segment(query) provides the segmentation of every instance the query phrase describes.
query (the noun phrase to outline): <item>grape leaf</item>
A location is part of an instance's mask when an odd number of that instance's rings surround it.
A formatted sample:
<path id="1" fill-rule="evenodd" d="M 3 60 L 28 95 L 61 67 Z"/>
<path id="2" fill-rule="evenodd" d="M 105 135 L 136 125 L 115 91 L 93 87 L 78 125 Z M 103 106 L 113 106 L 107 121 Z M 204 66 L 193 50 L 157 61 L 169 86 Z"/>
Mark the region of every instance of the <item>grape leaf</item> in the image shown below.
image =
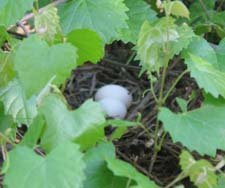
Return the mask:
<path id="1" fill-rule="evenodd" d="M 105 121 L 104 114 L 102 110 L 98 104 L 90 100 L 86 101 L 81 107 L 74 111 L 69 111 L 66 106 L 59 97 L 54 95 L 50 95 L 45 98 L 41 107 L 41 112 L 44 116 L 46 120 L 46 127 L 45 131 L 41 140 L 41 145 L 48 151 L 55 147 L 60 143 L 66 140 L 73 140 L 76 138 L 82 139 L 83 134 L 85 142 L 80 143 L 82 147 L 86 146 L 89 144 L 94 144 L 100 139 L 99 136 L 99 132 L 104 133 L 104 128 L 102 125 Z M 89 134 L 89 137 L 88 137 L 84 134 Z M 100 134 L 101 135 L 105 136 L 104 134 Z"/>
<path id="2" fill-rule="evenodd" d="M 78 29 L 71 32 L 67 35 L 67 41 L 72 44 L 78 49 L 77 54 L 78 52 L 78 57 L 77 64 L 80 65 L 81 65 L 87 61 L 91 61 L 92 63 L 96 63 L 103 57 L 104 53 L 104 48 L 102 39 L 98 36 L 98 34 L 93 31 L 86 29 Z"/>
<path id="3" fill-rule="evenodd" d="M 137 184 L 138 187 L 147 188 L 157 188 L 158 186 L 153 182 L 148 179 L 149 178 L 145 176 L 137 171 L 133 166 L 128 163 L 121 160 L 110 158 L 106 158 L 108 168 L 115 174 L 113 175 L 119 176 L 126 177 L 130 179 L 130 180 L 134 180 Z"/>
<path id="4" fill-rule="evenodd" d="M 181 16 L 179 17 L 184 17 L 189 18 L 189 13 L 190 15 L 189 11 L 183 2 L 177 0 L 170 2 L 164 2 L 165 11 L 166 11 L 169 16 L 171 14 L 178 17 Z"/>
<path id="5" fill-rule="evenodd" d="M 219 69 L 225 72 L 225 65 L 224 61 L 225 57 L 225 39 L 223 39 L 223 41 L 222 39 L 216 49 L 217 58 L 218 62 L 218 65 Z"/>
<path id="6" fill-rule="evenodd" d="M 115 176 L 113 174 L 107 167 L 105 160 L 106 157 L 113 158 L 115 158 L 115 151 L 114 147 L 112 143 L 101 143 L 96 147 L 88 150 L 85 155 L 84 158 L 85 164 L 86 162 L 86 167 L 85 171 L 86 179 L 84 183 L 84 188 L 98 188 L 102 187 L 107 188 L 122 188 L 126 187 L 126 182 L 127 184 L 128 179 L 126 178 Z"/>
<path id="7" fill-rule="evenodd" d="M 66 43 L 49 46 L 47 43 L 36 36 L 33 36 L 23 41 L 16 52 L 15 59 L 15 68 L 18 73 L 19 79 L 21 82 L 25 91 L 27 97 L 29 97 L 40 92 L 41 90 L 47 83 L 52 77 L 56 76 L 53 82 L 54 84 L 62 84 L 69 75 L 71 70 L 76 67 L 76 59 L 77 57 L 76 52 L 76 48 L 71 45 Z"/>
<path id="8" fill-rule="evenodd" d="M 28 126 L 32 123 L 33 118 L 35 117 L 37 113 L 36 106 L 36 101 L 34 97 L 32 97 L 28 101 L 24 95 L 24 92 L 19 81 L 15 79 L 9 83 L 6 87 L 0 89 L 0 100 L 3 102 L 5 110 L 5 114 L 12 115 L 13 118 L 16 123 L 25 124 Z"/>
<path id="9" fill-rule="evenodd" d="M 35 29 L 38 35 L 42 38 L 47 40 L 48 41 L 53 41 L 56 34 L 60 32 L 61 28 L 60 27 L 60 23 L 59 18 L 57 14 L 57 8 L 51 5 L 50 5 L 46 7 L 45 7 L 43 11 L 40 13 L 35 15 L 34 20 Z"/>
<path id="10" fill-rule="evenodd" d="M 107 43 L 111 41 L 116 38 L 120 29 L 128 27 L 126 21 L 128 18 L 126 14 L 127 8 L 123 2 L 123 0 L 113 0 L 108 1 L 102 0 L 95 0 L 95 3 L 91 0 L 73 0 L 59 7 L 59 16 L 60 14 L 62 28 L 64 33 L 67 34 L 75 29 L 91 29 L 99 34 L 104 40 Z"/>
<path id="11" fill-rule="evenodd" d="M 217 177 L 214 171 L 214 169 L 212 165 L 206 160 L 202 159 L 197 161 L 193 158 L 191 154 L 186 151 L 182 151 L 181 155 L 180 156 L 180 165 L 183 171 L 188 176 L 189 176 L 191 181 L 199 188 L 206 188 L 215 187 L 217 184 Z"/>
<path id="12" fill-rule="evenodd" d="M 167 65 L 169 60 L 175 55 L 180 53 L 180 51 L 188 46 L 191 40 L 194 35 L 191 28 L 186 25 L 178 26 L 174 23 L 174 19 L 170 17 L 165 17 L 167 18 L 162 18 L 154 24 L 150 24 L 146 22 L 143 25 L 139 37 L 137 47 L 138 57 L 141 61 L 141 63 L 144 69 L 149 71 L 154 72 L 154 71 L 159 72 L 160 67 Z"/>
<path id="13" fill-rule="evenodd" d="M 9 53 L 5 53 L 1 51 L 0 52 L 0 80 L 1 80 L 0 84 L 0 88 L 4 86 L 11 80 L 12 80 L 15 75 L 13 68 L 12 57 L 13 56 Z"/>
<path id="14" fill-rule="evenodd" d="M 14 24 L 21 19 L 26 12 L 32 9 L 34 0 L 0 0 L 0 25 L 3 25 L 7 27 L 13 24 Z"/>
<path id="15" fill-rule="evenodd" d="M 121 39 L 125 42 L 131 42 L 135 44 L 137 41 L 139 32 L 141 28 L 141 26 L 145 20 L 149 21 L 150 23 L 154 22 L 157 18 L 156 16 L 156 12 L 153 10 L 151 8 L 145 1 L 141 0 L 137 1 L 138 0 L 125 0 L 125 3 L 129 10 L 127 13 L 129 20 L 127 21 L 128 25 L 128 28 L 125 28 L 121 30 L 119 37 L 119 39 Z"/>
<path id="16" fill-rule="evenodd" d="M 82 184 L 85 177 L 83 171 L 85 167 L 84 163 L 82 159 L 82 154 L 81 154 L 77 145 L 67 142 L 65 143 L 60 143 L 50 154 L 45 157 L 38 156 L 32 149 L 22 146 L 17 146 L 14 150 L 9 153 L 10 162 L 10 166 L 5 176 L 3 184 L 9 188 L 26 188 L 30 187 L 35 188 L 48 188 L 52 187 L 69 188 L 83 188 Z"/>
<path id="17" fill-rule="evenodd" d="M 169 132 L 174 142 L 180 142 L 190 150 L 194 150 L 198 152 L 202 155 L 206 154 L 211 156 L 215 156 L 217 149 L 225 150 L 225 124 L 224 119 L 225 107 L 225 103 L 220 104 L 205 104 L 200 108 L 192 111 L 176 114 L 172 112 L 166 108 L 161 109 L 158 117 L 161 122 L 162 120 L 165 130 Z"/>
<path id="18" fill-rule="evenodd" d="M 185 59 L 187 55 L 188 57 L 190 53 L 196 56 L 200 57 L 204 60 L 216 67 L 219 67 L 217 59 L 217 56 L 214 50 L 210 45 L 204 38 L 196 36 L 191 42 L 188 47 L 187 50 L 186 48 L 182 54 L 182 55 Z"/>
<path id="19" fill-rule="evenodd" d="M 41 115 L 37 115 L 39 116 L 36 116 L 29 128 L 26 132 L 21 142 L 20 141 L 20 145 L 23 145 L 28 147 L 33 148 L 37 145 L 37 143 L 41 136 L 42 135 L 45 123 L 44 119 Z"/>
<path id="20" fill-rule="evenodd" d="M 15 128 L 13 120 L 11 116 L 7 115 L 4 114 L 4 107 L 2 103 L 0 103 L 0 132 L 6 135 L 7 137 L 12 139 L 13 141 L 16 137 L 16 130 L 13 128 Z M 0 138 L 0 141 L 2 141 L 2 138 Z"/>
<path id="21" fill-rule="evenodd" d="M 223 72 L 221 71 L 211 64 L 209 62 L 205 61 L 201 58 L 192 54 L 189 54 L 189 58 L 188 56 L 185 60 L 185 62 L 188 66 L 189 71 L 190 69 L 191 75 L 194 79 L 195 78 L 200 88 L 202 88 L 206 91 L 205 92 L 212 94 L 214 97 L 218 97 L 220 95 L 224 97 L 225 97 L 225 72 Z"/>

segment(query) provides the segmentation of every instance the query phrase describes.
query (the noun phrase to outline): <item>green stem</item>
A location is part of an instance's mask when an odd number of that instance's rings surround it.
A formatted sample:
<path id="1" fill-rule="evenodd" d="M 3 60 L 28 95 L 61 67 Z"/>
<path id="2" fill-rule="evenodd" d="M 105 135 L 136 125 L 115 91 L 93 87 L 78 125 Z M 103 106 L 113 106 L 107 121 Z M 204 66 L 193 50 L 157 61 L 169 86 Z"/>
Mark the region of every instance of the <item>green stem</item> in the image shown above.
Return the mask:
<path id="1" fill-rule="evenodd" d="M 164 188 L 169 188 L 173 186 L 178 182 L 187 177 L 187 175 L 183 172 L 182 172 L 175 178 L 177 179 L 175 179 Z"/>
<path id="2" fill-rule="evenodd" d="M 158 98 L 157 100 L 156 94 L 154 88 L 153 81 L 151 73 L 149 74 L 150 76 L 150 90 L 156 103 L 158 103 Z"/>
<path id="3" fill-rule="evenodd" d="M 167 68 L 166 64 L 163 68 L 162 79 L 160 87 L 159 99 L 158 102 L 159 102 L 158 107 L 161 107 L 163 104 L 163 91 L 165 83 L 166 74 Z"/>
<path id="4" fill-rule="evenodd" d="M 134 58 L 136 56 L 136 52 L 134 50 L 126 62 L 126 65 L 130 64 L 130 63 Z"/>
<path id="5" fill-rule="evenodd" d="M 166 136 L 167 132 L 164 131 L 162 136 L 159 142 L 158 148 L 159 148 L 160 151 L 161 149 Z"/>
<path id="6" fill-rule="evenodd" d="M 168 91 L 163 99 L 163 103 L 165 103 L 165 102 L 173 90 L 177 84 L 182 78 L 185 74 L 189 72 L 190 71 L 186 70 L 184 71 L 183 71 L 173 83 L 172 85 Z"/>
<path id="7" fill-rule="evenodd" d="M 207 17 L 206 21 L 211 20 L 210 16 L 208 12 L 207 8 L 202 0 L 199 0 L 199 2 L 202 8 L 203 9 L 206 16 Z"/>

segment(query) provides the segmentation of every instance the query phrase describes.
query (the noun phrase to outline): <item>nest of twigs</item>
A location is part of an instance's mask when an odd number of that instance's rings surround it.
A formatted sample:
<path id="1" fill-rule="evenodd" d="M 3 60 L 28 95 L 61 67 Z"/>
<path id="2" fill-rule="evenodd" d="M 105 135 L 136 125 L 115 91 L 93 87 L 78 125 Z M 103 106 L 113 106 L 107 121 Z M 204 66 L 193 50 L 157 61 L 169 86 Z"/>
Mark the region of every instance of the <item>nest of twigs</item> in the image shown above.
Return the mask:
<path id="1" fill-rule="evenodd" d="M 153 134 L 157 116 L 156 105 L 152 94 L 148 91 L 151 85 L 146 74 L 139 76 L 141 68 L 138 64 L 139 62 L 129 58 L 132 54 L 131 45 L 126 45 L 120 42 L 117 42 L 106 48 L 106 55 L 101 62 L 95 65 L 88 63 L 81 67 L 77 68 L 72 72 L 72 76 L 68 81 L 64 92 L 66 99 L 72 108 L 77 108 L 86 100 L 93 97 L 97 89 L 107 84 L 118 84 L 127 88 L 131 93 L 133 97 L 133 101 L 125 119 L 133 121 L 141 114 L 142 119 L 141 121 L 148 130 Z M 179 156 L 182 148 L 181 145 L 173 143 L 168 135 L 167 135 L 161 151 L 159 153 L 151 172 L 149 172 L 149 167 L 151 163 L 153 152 L 153 145 L 152 140 L 143 128 L 137 127 L 134 128 L 130 128 L 126 134 L 122 136 L 122 138 L 114 142 L 118 157 L 134 165 L 139 171 L 148 176 L 162 186 L 166 185 L 174 179 L 180 173 Z M 196 97 L 189 105 L 189 109 L 197 108 L 201 103 L 201 98 L 199 90 L 193 80 L 187 74 L 179 83 L 169 98 L 166 104 L 169 108 L 176 112 L 180 110 L 175 101 L 177 96 L 187 99 L 194 90 Z M 165 90 L 170 87 L 176 77 L 184 70 L 185 66 L 180 58 L 176 57 L 171 63 L 167 75 Z M 155 90 L 158 91 L 160 80 L 155 85 Z"/>

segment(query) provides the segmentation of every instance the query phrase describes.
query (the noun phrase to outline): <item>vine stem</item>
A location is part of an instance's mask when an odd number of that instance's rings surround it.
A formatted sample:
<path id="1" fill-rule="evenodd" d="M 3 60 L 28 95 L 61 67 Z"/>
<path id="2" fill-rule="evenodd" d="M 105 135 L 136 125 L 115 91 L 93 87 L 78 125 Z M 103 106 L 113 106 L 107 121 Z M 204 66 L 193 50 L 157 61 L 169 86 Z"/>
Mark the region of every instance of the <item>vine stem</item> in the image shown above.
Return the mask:
<path id="1" fill-rule="evenodd" d="M 183 76 L 189 72 L 187 69 L 181 73 L 173 83 L 172 86 L 171 86 L 163 99 L 163 104 L 165 102 L 173 90 L 177 84 L 183 77 Z"/>

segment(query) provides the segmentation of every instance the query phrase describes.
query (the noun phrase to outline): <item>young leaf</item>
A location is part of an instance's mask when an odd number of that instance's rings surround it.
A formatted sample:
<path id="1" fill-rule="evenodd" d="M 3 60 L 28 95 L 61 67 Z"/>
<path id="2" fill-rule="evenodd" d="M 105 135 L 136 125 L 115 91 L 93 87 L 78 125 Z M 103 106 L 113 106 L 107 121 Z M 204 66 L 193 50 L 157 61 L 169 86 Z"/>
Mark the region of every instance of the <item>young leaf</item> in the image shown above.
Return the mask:
<path id="1" fill-rule="evenodd" d="M 47 83 L 52 77 L 56 76 L 53 82 L 54 84 L 62 84 L 69 75 L 71 70 L 76 67 L 76 59 L 77 57 L 76 52 L 76 48 L 71 45 L 66 43 L 49 46 L 47 43 L 36 36 L 32 36 L 22 42 L 19 48 L 16 52 L 15 59 L 15 68 L 18 73 L 19 78 L 24 88 L 27 97 L 29 97 L 40 92 L 41 90 Z"/>
<path id="2" fill-rule="evenodd" d="M 36 154 L 32 149 L 22 146 L 17 146 L 14 150 L 9 153 L 10 162 L 10 166 L 5 176 L 3 184 L 9 188 L 26 188 L 30 187 L 35 188 L 48 188 L 52 187 L 75 188 L 82 188 L 83 181 L 85 177 L 83 171 L 85 167 L 84 163 L 82 159 L 82 154 L 81 154 L 77 145 L 68 142 L 64 142 L 59 144 L 50 154 L 45 157 L 42 157 Z"/>
<path id="3" fill-rule="evenodd" d="M 11 25 L 16 23 L 17 21 L 21 19 L 26 12 L 32 9 L 34 0 L 20 0 L 19 2 L 15 2 L 15 0 L 0 0 L 0 25 L 3 25 L 7 27 Z"/>
<path id="4" fill-rule="evenodd" d="M 150 25 L 149 23 L 145 22 L 142 27 L 139 37 L 137 47 L 138 57 L 141 61 L 141 63 L 144 69 L 152 72 L 154 71 L 159 72 L 160 67 L 167 66 L 169 60 L 175 55 L 180 53 L 180 51 L 188 46 L 191 40 L 194 35 L 190 27 L 186 25 L 178 26 L 174 23 L 174 19 L 170 18 L 162 18 L 154 24 Z"/>
<path id="5" fill-rule="evenodd" d="M 107 43 L 116 38 L 119 30 L 123 28 L 127 28 L 126 18 L 127 20 L 128 18 L 126 14 L 127 8 L 123 2 L 123 0 L 95 0 L 95 3 L 91 0 L 73 0 L 67 3 L 66 3 L 59 7 L 59 14 L 61 19 L 61 23 L 63 31 L 66 34 L 70 32 L 75 29 L 85 29 L 87 28 L 97 32 L 104 40 Z"/>
<path id="6" fill-rule="evenodd" d="M 5 114 L 12 115 L 13 118 L 16 123 L 22 124 L 22 123 L 27 125 L 28 127 L 32 122 L 34 117 L 36 116 L 37 112 L 36 105 L 36 101 L 34 97 L 33 97 L 28 100 L 26 98 L 22 87 L 20 83 L 17 79 L 15 79 L 9 83 L 6 87 L 0 89 L 0 101 L 2 101 L 4 105 L 5 110 Z"/>
<path id="7" fill-rule="evenodd" d="M 164 4 L 166 11 L 169 15 L 172 14 L 172 15 L 177 16 L 189 18 L 189 13 L 190 15 L 189 11 L 183 2 L 176 0 L 175 1 L 167 2 L 164 3 Z"/>
<path id="8" fill-rule="evenodd" d="M 186 151 L 182 151 L 181 155 L 180 156 L 180 164 L 183 171 L 187 176 L 189 176 L 191 181 L 199 188 L 204 188 L 215 187 L 217 184 L 217 177 L 215 173 L 212 165 L 206 160 L 202 159 L 197 161 L 193 158 L 191 154 L 190 154 Z"/>
<path id="9" fill-rule="evenodd" d="M 81 139 L 83 134 L 86 139 L 84 143 L 80 143 L 83 148 L 89 144 L 95 144 L 99 139 L 99 132 L 104 132 L 104 128 L 102 125 L 105 121 L 104 114 L 102 110 L 98 104 L 90 100 L 86 101 L 81 107 L 74 111 L 69 111 L 64 103 L 57 96 L 53 95 L 49 95 L 49 96 L 45 98 L 41 107 L 41 112 L 44 116 L 46 120 L 46 127 L 45 131 L 41 140 L 41 145 L 48 151 L 55 147 L 62 142 L 66 140 L 73 140 L 77 138 Z M 88 138 L 86 135 L 84 135 L 90 133 Z"/>
<path id="10" fill-rule="evenodd" d="M 77 64 L 80 65 L 81 65 L 87 61 L 91 61 L 92 63 L 96 63 L 103 57 L 104 53 L 104 48 L 102 39 L 101 39 L 97 33 L 88 29 L 78 29 L 71 32 L 67 35 L 67 41 L 75 46 L 78 50 L 77 52 L 78 56 Z"/>
<path id="11" fill-rule="evenodd" d="M 149 21 L 150 23 L 154 22 L 157 18 L 156 16 L 156 12 L 153 10 L 151 8 L 145 1 L 141 0 L 125 0 L 125 3 L 129 10 L 127 13 L 129 20 L 127 21 L 128 25 L 128 28 L 122 29 L 119 36 L 119 39 L 121 39 L 125 42 L 131 42 L 135 44 L 137 41 L 139 32 L 141 28 L 141 26 L 145 20 Z"/>
<path id="12" fill-rule="evenodd" d="M 126 187 L 126 186 L 128 179 L 123 177 L 115 176 L 113 174 L 107 167 L 105 160 L 106 157 L 113 158 L 115 158 L 115 149 L 112 143 L 102 143 L 98 145 L 98 146 L 87 151 L 84 157 L 84 160 L 86 164 L 85 175 L 86 175 L 86 179 L 84 183 L 84 188 L 102 188 L 100 187 L 108 188 L 122 188 Z"/>
<path id="13" fill-rule="evenodd" d="M 205 104 L 200 108 L 192 111 L 176 114 L 172 112 L 166 108 L 161 109 L 158 117 L 161 122 L 162 120 L 165 130 L 169 132 L 174 142 L 181 142 L 185 146 L 192 151 L 194 150 L 198 152 L 202 155 L 206 154 L 211 156 L 215 156 L 217 149 L 225 150 L 225 123 L 224 119 L 225 109 L 225 104 Z"/>
<path id="14" fill-rule="evenodd" d="M 59 18 L 57 14 L 57 8 L 53 6 L 50 5 L 46 7 L 45 8 L 41 13 L 35 15 L 34 20 L 35 29 L 38 35 L 42 38 L 47 40 L 48 41 L 53 41 L 56 34 L 61 31 L 59 20 Z"/>
<path id="15" fill-rule="evenodd" d="M 130 179 L 135 181 L 138 187 L 147 188 L 157 188 L 158 186 L 153 182 L 149 180 L 149 178 L 138 172 L 133 166 L 128 163 L 125 162 L 121 160 L 110 158 L 106 158 L 108 168 L 115 174 L 113 175 L 119 176 L 126 177 Z"/>

